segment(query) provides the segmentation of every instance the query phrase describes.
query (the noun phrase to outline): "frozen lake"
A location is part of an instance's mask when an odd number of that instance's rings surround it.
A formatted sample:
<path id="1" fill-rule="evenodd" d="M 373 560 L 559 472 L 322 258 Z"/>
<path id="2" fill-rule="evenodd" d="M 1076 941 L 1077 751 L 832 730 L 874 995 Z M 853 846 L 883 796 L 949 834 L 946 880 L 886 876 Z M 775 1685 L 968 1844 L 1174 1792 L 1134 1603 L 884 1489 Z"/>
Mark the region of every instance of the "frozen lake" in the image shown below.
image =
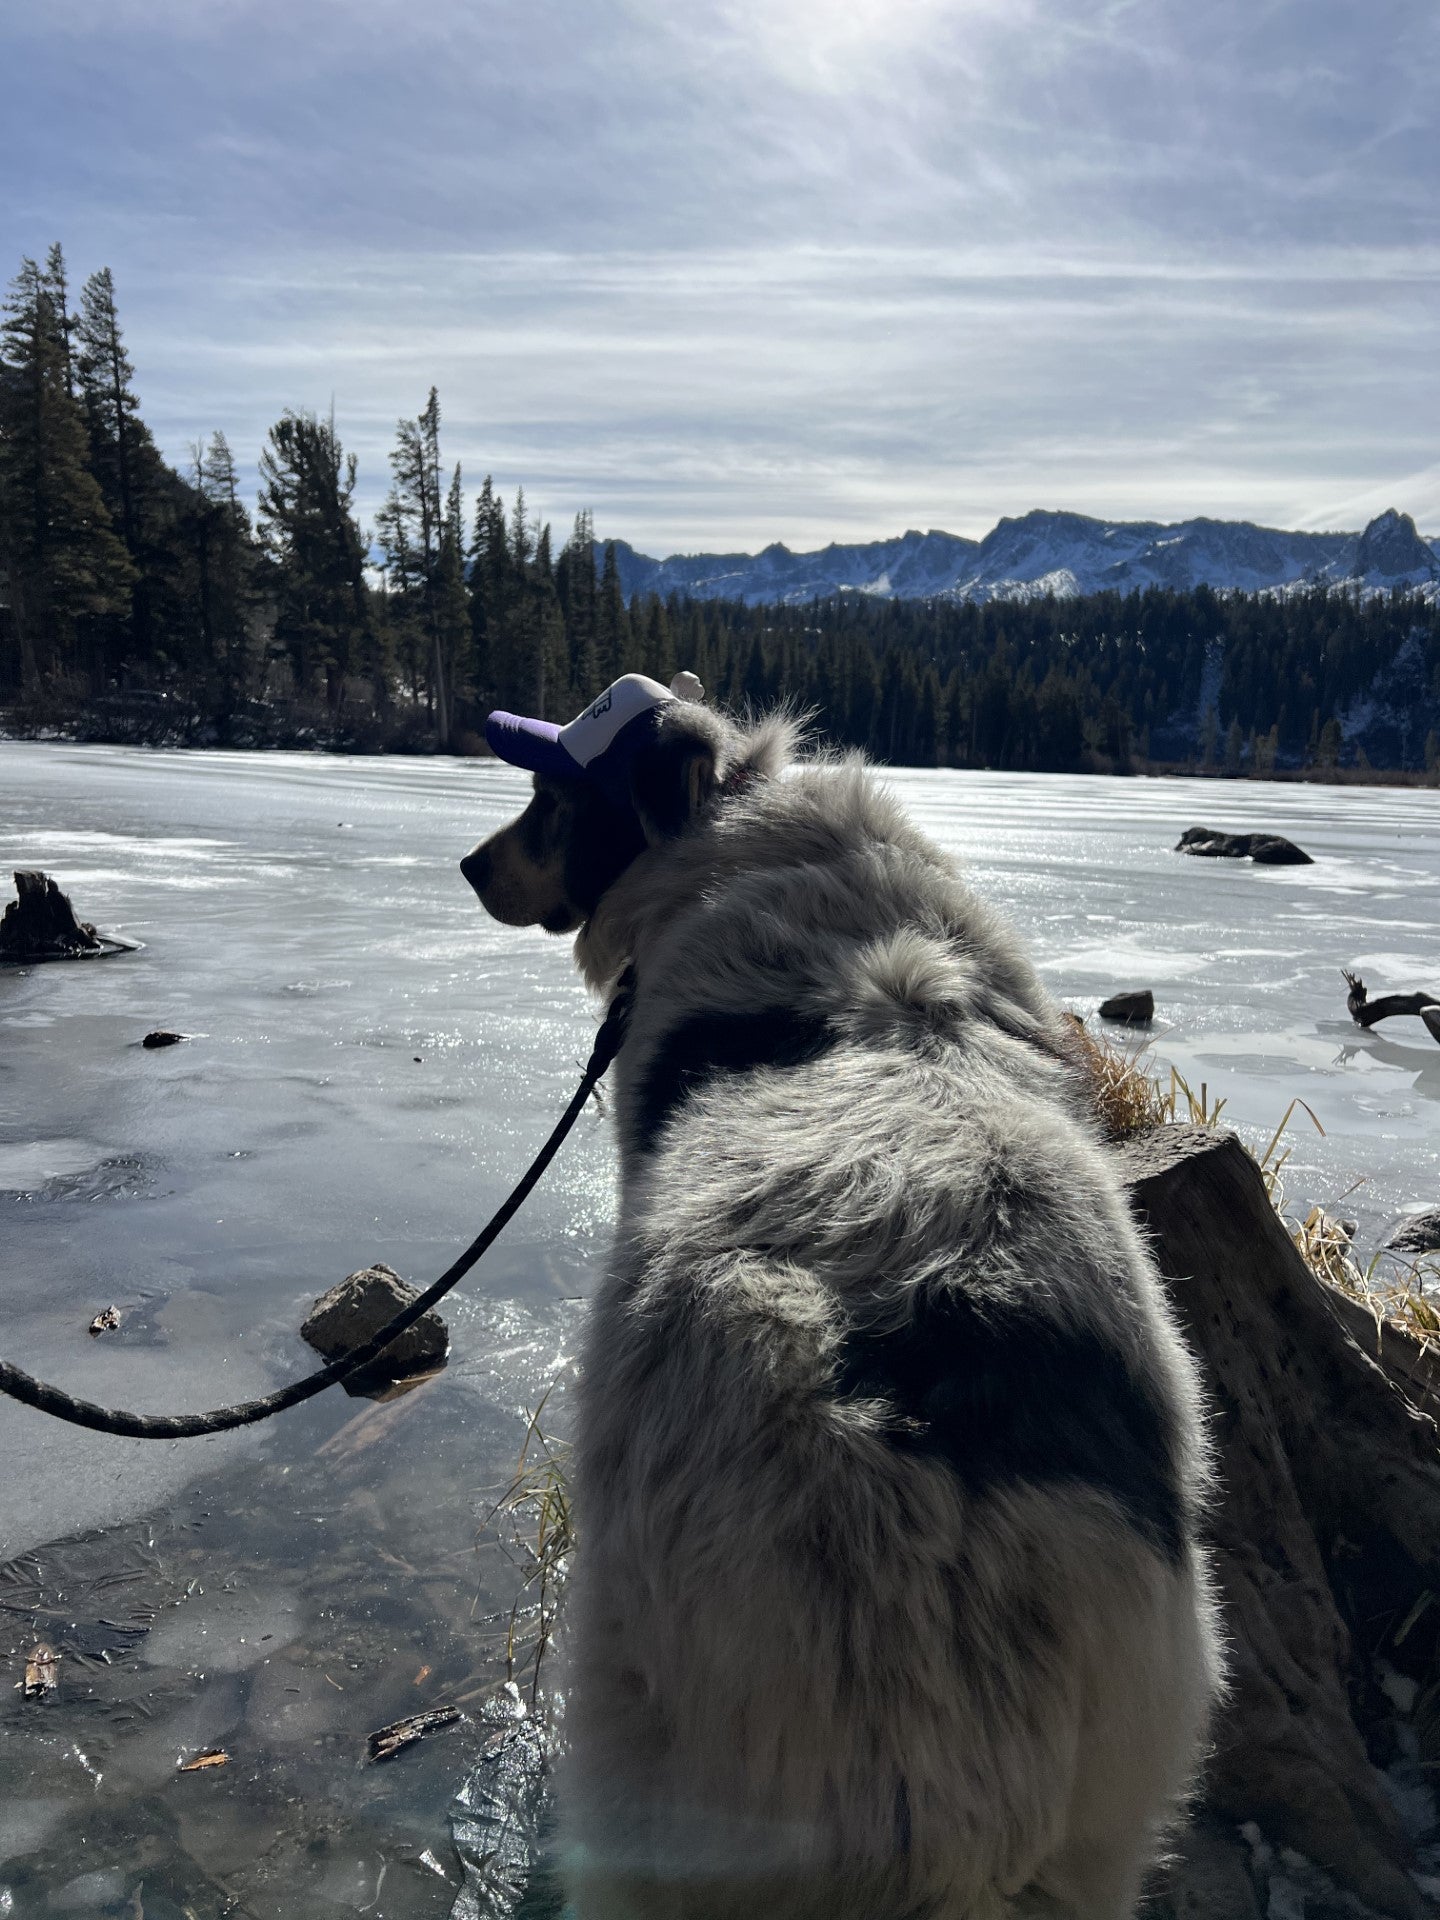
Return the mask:
<path id="1" fill-rule="evenodd" d="M 308 1370 L 313 1358 L 294 1332 L 316 1293 L 376 1258 L 428 1283 L 498 1203 L 570 1095 L 595 1018 L 562 942 L 488 923 L 458 873 L 459 856 L 523 803 L 524 777 L 490 763 L 124 750 L 0 742 L 0 870 L 39 865 L 56 876 L 83 917 L 145 943 L 141 952 L 100 963 L 0 969 L 0 1353 L 107 1404 L 171 1410 L 240 1399 Z M 486 1734 L 468 1723 L 377 1769 L 360 1765 L 368 1729 L 441 1701 L 477 1711 L 503 1670 L 497 1638 L 516 1575 L 478 1525 L 518 1453 L 524 1419 L 562 1363 L 612 1215 L 609 1123 L 592 1109 L 526 1212 L 445 1309 L 455 1342 L 449 1370 L 418 1392 L 382 1407 L 332 1394 L 249 1435 L 169 1444 L 101 1440 L 0 1402 L 0 1642 L 9 1679 L 36 1630 L 64 1652 L 56 1699 L 0 1695 L 0 1890 L 17 1913 L 124 1911 L 139 1881 L 148 1920 L 214 1915 L 447 1914 L 456 1887 L 444 1807 Z M 1082 1012 L 1119 986 L 1152 986 L 1159 1006 L 1153 1058 L 1227 1100 L 1226 1117 L 1261 1145 L 1298 1094 L 1327 1129 L 1294 1126 L 1289 1204 L 1344 1200 L 1365 1247 L 1401 1208 L 1440 1203 L 1440 1048 L 1411 1020 L 1363 1036 L 1347 1020 L 1341 966 L 1360 971 L 1373 991 L 1440 984 L 1440 793 L 900 771 L 889 777 L 920 820 L 1024 932 L 1054 992 Z M 1196 823 L 1285 832 L 1317 856 L 1315 867 L 1277 870 L 1176 857 L 1179 831 Z M 232 1754 L 228 1768 L 180 1777 L 176 1760 L 212 1744 Z M 126 1316 L 120 1334 L 91 1341 L 87 1323 L 111 1302 Z M 195 1036 L 163 1053 L 138 1044 L 157 1025 Z"/>

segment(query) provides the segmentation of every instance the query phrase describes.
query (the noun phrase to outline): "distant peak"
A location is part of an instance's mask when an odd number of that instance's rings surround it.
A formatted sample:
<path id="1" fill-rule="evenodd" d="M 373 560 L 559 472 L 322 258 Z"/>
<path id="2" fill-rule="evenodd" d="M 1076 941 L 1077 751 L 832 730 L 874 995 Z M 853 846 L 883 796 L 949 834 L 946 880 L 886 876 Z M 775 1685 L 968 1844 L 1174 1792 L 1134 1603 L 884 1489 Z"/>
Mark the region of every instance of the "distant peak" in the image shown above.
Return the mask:
<path id="1" fill-rule="evenodd" d="M 1359 577 L 1378 576 L 1387 580 L 1412 575 L 1434 578 L 1440 571 L 1433 550 L 1420 538 L 1412 517 L 1391 507 L 1370 521 L 1358 540 L 1353 573 Z"/>

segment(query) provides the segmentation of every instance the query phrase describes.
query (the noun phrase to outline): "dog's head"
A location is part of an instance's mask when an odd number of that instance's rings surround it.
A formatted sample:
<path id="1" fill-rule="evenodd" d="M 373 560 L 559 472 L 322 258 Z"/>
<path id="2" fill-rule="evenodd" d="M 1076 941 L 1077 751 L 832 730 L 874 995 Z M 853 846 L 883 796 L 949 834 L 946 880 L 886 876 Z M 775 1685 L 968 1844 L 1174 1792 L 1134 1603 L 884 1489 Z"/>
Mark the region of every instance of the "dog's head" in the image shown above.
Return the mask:
<path id="1" fill-rule="evenodd" d="M 460 864 L 486 911 L 506 925 L 538 925 L 555 934 L 575 932 L 590 919 L 606 892 L 642 852 L 676 838 L 704 820 L 722 778 L 730 729 L 718 714 L 679 698 L 641 713 L 626 730 L 632 737 L 596 771 L 535 771 L 533 799 L 517 819 L 476 847 Z"/>

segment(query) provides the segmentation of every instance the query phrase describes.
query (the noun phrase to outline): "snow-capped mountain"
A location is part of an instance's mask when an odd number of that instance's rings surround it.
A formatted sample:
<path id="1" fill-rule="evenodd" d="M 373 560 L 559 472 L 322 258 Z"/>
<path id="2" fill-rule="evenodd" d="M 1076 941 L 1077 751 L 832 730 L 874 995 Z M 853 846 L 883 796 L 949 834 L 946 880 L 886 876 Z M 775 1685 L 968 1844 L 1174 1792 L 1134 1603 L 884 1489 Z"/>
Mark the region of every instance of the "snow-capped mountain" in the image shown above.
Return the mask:
<path id="1" fill-rule="evenodd" d="M 1440 548 L 1420 536 L 1411 517 L 1391 509 L 1359 532 L 1302 533 L 1203 518 L 1176 523 L 1104 521 L 1073 513 L 1041 510 L 1001 522 L 979 542 L 936 530 L 797 554 L 777 542 L 758 554 L 678 555 L 658 561 L 615 542 L 621 583 L 627 597 L 648 592 L 740 600 L 753 604 L 797 602 L 849 592 L 908 599 L 937 598 L 983 601 L 1154 587 L 1258 591 L 1354 581 L 1369 589 L 1419 587 L 1440 598 Z"/>

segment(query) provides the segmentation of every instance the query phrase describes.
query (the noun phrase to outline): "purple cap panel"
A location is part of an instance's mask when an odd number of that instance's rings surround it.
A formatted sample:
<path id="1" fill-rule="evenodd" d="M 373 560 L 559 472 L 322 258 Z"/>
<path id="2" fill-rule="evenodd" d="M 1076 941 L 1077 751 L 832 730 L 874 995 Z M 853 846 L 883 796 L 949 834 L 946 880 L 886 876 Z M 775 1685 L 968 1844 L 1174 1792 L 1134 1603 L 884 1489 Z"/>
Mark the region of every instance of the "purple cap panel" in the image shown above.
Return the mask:
<path id="1" fill-rule="evenodd" d="M 494 710 L 485 722 L 485 737 L 493 752 L 501 759 L 529 771 L 565 778 L 579 778 L 583 770 L 560 743 L 560 728 L 556 724 Z"/>

